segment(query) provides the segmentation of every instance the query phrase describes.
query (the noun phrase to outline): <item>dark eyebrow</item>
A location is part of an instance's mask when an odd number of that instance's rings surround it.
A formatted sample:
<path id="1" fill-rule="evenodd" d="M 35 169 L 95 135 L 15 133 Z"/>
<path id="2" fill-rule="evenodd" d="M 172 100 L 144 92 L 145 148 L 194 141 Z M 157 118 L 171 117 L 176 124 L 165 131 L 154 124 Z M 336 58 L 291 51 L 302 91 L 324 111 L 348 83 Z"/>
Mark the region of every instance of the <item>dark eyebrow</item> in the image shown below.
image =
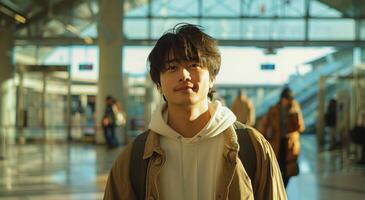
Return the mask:
<path id="1" fill-rule="evenodd" d="M 178 63 L 184 61 L 188 61 L 199 62 L 199 59 L 198 58 L 194 58 L 187 60 L 189 59 L 179 59 L 173 58 L 175 59 L 171 59 L 166 62 L 167 64 L 177 62 Z"/>
<path id="2" fill-rule="evenodd" d="M 181 59 L 171 59 L 167 60 L 167 63 L 180 62 L 181 62 Z"/>

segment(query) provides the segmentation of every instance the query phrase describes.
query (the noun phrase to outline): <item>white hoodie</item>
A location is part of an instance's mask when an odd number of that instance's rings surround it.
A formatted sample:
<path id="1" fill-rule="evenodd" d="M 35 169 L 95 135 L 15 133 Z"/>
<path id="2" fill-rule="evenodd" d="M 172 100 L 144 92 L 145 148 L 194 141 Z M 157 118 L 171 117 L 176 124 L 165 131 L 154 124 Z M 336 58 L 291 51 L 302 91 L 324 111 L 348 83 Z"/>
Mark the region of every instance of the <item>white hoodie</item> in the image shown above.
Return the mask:
<path id="1" fill-rule="evenodd" d="M 161 200 L 192 200 L 215 199 L 215 194 L 218 178 L 224 159 L 223 155 L 224 139 L 222 132 L 230 126 L 236 121 L 235 115 L 227 108 L 222 106 L 219 101 L 209 103 L 209 110 L 211 118 L 204 128 L 192 138 L 184 138 L 167 124 L 167 113 L 166 104 L 160 106 L 153 115 L 148 128 L 161 135 L 160 140 L 160 144 L 166 155 L 166 161 L 160 173 L 158 180 L 159 189 Z"/>

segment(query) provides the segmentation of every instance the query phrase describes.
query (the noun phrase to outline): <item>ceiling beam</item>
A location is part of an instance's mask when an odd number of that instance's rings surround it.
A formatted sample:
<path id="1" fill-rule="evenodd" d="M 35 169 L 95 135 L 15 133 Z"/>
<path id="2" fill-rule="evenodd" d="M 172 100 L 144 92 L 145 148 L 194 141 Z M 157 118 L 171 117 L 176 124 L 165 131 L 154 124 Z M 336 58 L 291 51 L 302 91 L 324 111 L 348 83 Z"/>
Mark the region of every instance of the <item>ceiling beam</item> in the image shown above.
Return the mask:
<path id="1" fill-rule="evenodd" d="M 221 46 L 231 46 L 248 47 L 271 48 L 294 47 L 322 47 L 326 46 L 331 47 L 365 47 L 365 40 L 360 40 L 356 41 L 352 40 L 224 40 L 226 39 L 218 40 L 218 44 Z M 83 45 L 97 45 L 97 38 L 91 38 L 93 42 L 88 44 L 87 44 L 83 38 L 75 37 L 53 37 L 49 38 L 35 37 L 17 37 L 15 41 L 15 46 L 26 46 L 30 45 L 47 46 L 62 46 Z M 125 45 L 132 46 L 151 46 L 155 44 L 156 40 L 148 39 L 125 39 Z"/>
<path id="2" fill-rule="evenodd" d="M 0 2 L 0 17 L 3 16 L 4 18 L 9 20 L 10 21 L 14 21 L 12 22 L 16 23 L 16 15 L 20 16 L 21 17 L 26 21 L 28 20 L 25 15 L 18 11 L 14 9 L 2 2 Z"/>
<path id="3" fill-rule="evenodd" d="M 341 12 L 344 16 L 349 17 L 355 18 L 360 17 L 364 17 L 365 5 L 363 0 L 335 0 L 337 1 L 331 0 L 318 0 L 322 3 L 325 4 L 330 7 L 337 10 L 337 11 Z"/>
<path id="4" fill-rule="evenodd" d="M 201 19 L 218 20 L 247 20 L 245 19 L 252 20 L 303 20 L 307 18 L 311 20 L 329 20 L 350 19 L 361 19 L 359 20 L 365 19 L 365 16 L 353 16 L 355 17 L 347 16 L 337 16 L 339 17 L 331 16 L 251 16 L 247 15 L 227 16 L 222 15 L 208 16 L 183 16 L 173 15 L 165 16 L 161 16 L 155 15 L 157 16 L 125 16 L 124 19 L 137 19 L 164 20 L 190 20 L 194 19 L 197 20 Z"/>
<path id="5" fill-rule="evenodd" d="M 17 31 L 31 25 L 31 24 L 35 23 L 40 20 L 43 19 L 47 18 L 47 17 L 49 10 L 48 4 L 46 4 L 42 10 L 30 18 L 28 19 L 26 23 L 17 25 L 16 29 Z M 80 0 L 63 0 L 59 2 L 54 4 L 52 7 L 53 13 L 56 14 L 64 12 L 67 10 L 71 9 L 73 6 L 78 4 L 79 2 L 80 4 Z"/>
<path id="6" fill-rule="evenodd" d="M 0 1 L 0 7 L 2 7 L 14 14 L 16 14 L 24 16 L 26 15 L 24 15 L 18 11 L 5 4 L 5 3 Z"/>

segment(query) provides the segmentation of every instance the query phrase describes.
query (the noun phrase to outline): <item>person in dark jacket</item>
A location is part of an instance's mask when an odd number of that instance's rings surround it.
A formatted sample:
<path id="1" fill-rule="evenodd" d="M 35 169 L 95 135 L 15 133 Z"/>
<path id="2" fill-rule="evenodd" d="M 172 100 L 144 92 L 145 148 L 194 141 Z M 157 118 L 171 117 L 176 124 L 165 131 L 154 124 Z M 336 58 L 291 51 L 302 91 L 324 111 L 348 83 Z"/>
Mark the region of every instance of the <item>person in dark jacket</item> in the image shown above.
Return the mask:
<path id="1" fill-rule="evenodd" d="M 105 108 L 104 114 L 102 120 L 102 126 L 104 133 L 105 142 L 106 142 L 108 148 L 111 149 L 116 148 L 118 145 L 117 139 L 115 133 L 116 120 L 116 116 L 113 109 L 113 105 L 115 101 L 113 97 L 109 95 L 108 95 L 105 100 L 106 105 Z"/>

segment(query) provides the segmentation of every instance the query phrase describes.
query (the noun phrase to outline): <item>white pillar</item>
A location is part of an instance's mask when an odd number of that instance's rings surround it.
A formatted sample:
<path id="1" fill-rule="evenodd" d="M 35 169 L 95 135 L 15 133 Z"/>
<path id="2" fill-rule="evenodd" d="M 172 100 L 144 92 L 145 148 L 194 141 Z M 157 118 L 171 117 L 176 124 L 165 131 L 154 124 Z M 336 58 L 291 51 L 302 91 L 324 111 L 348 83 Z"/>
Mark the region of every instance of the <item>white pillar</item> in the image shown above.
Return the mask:
<path id="1" fill-rule="evenodd" d="M 145 88 L 144 110 L 144 117 L 145 127 L 143 128 L 147 129 L 150 121 L 151 119 L 152 114 L 159 104 L 164 101 L 161 94 L 158 91 L 154 83 L 148 74 L 146 77 Z"/>
<path id="2" fill-rule="evenodd" d="M 122 101 L 124 92 L 123 89 L 122 62 L 122 56 L 123 34 L 122 28 L 123 22 L 122 18 L 123 16 L 123 0 L 100 0 L 99 4 L 100 12 L 99 10 L 98 33 L 99 55 L 99 70 L 98 87 L 96 111 L 97 115 L 96 119 L 96 123 L 98 127 L 97 131 L 96 140 L 97 143 L 103 143 L 104 141 L 101 126 L 101 121 L 105 107 L 105 98 L 107 95 L 111 95 L 119 101 Z M 123 106 L 125 104 L 121 102 Z"/>
<path id="3" fill-rule="evenodd" d="M 353 50 L 353 64 L 356 70 L 357 67 L 358 68 L 361 63 L 361 48 L 359 47 L 354 47 Z"/>
<path id="4" fill-rule="evenodd" d="M 0 157 L 4 157 L 6 144 L 10 138 L 14 138 L 15 118 L 16 114 L 15 103 L 16 102 L 15 95 L 15 88 L 12 80 L 14 68 L 12 64 L 13 49 L 14 43 L 13 31 L 11 26 L 0 25 Z"/>

